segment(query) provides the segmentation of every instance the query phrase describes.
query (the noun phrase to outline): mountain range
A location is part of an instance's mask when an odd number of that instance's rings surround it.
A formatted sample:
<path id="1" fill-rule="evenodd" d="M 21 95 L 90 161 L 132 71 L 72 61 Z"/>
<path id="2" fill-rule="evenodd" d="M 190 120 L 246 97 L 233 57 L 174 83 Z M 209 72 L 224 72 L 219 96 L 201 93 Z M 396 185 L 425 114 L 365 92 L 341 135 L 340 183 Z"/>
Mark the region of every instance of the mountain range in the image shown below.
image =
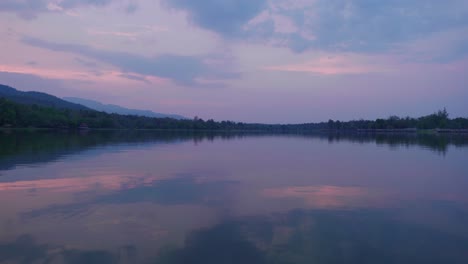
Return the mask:
<path id="1" fill-rule="evenodd" d="M 97 101 L 72 97 L 67 97 L 62 99 L 52 95 L 45 93 L 33 91 L 28 91 L 26 92 L 18 90 L 9 86 L 0 84 L 0 96 L 19 104 L 35 105 L 47 107 L 52 107 L 61 109 L 82 110 L 94 110 L 108 113 L 112 113 L 124 115 L 132 115 L 149 117 L 160 118 L 187 119 L 184 117 L 179 115 L 158 113 L 148 110 L 144 110 L 130 109 L 116 105 L 102 103 Z"/>
<path id="2" fill-rule="evenodd" d="M 25 92 L 17 90 L 9 86 L 0 84 L 0 97 L 3 97 L 11 101 L 21 104 L 37 105 L 47 107 L 51 107 L 64 109 L 81 110 L 91 110 L 85 106 L 67 101 L 61 99 L 52 95 L 40 92 L 31 91 Z"/>
<path id="3" fill-rule="evenodd" d="M 92 100 L 80 98 L 72 97 L 65 97 L 62 99 L 73 103 L 82 105 L 95 110 L 112 114 L 113 113 L 123 115 L 132 115 L 159 118 L 187 119 L 184 117 L 179 115 L 169 114 L 157 113 L 149 110 L 145 110 L 131 109 L 116 105 L 110 104 L 104 104 L 100 102 Z"/>

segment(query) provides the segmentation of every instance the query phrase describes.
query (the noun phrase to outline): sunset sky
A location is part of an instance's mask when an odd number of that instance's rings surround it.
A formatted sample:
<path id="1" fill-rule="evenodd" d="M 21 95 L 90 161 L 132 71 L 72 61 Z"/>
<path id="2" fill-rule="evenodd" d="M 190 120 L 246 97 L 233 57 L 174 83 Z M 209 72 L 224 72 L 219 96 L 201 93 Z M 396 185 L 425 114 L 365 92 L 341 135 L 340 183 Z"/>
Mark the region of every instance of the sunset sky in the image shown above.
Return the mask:
<path id="1" fill-rule="evenodd" d="M 428 114 L 446 106 L 452 117 L 468 117 L 468 1 L 464 0 L 212 0 L 0 0 L 0 82 L 22 90 L 43 91 L 60 97 L 73 96 L 129 107 L 206 119 L 277 123 L 295 123 L 385 117 L 390 115 L 417 116 Z"/>

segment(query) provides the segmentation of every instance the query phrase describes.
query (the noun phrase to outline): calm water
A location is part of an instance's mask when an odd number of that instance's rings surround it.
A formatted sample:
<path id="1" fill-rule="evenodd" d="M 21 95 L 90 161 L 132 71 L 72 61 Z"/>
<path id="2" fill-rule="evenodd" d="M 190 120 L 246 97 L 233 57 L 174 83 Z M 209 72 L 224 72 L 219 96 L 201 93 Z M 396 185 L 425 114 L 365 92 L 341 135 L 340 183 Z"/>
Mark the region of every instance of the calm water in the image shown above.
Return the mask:
<path id="1" fill-rule="evenodd" d="M 213 263 L 380 263 L 468 263 L 468 136 L 362 135 L 302 135 L 212 134 L 139 132 L 90 132 L 86 134 L 0 132 L 0 263 Z"/>

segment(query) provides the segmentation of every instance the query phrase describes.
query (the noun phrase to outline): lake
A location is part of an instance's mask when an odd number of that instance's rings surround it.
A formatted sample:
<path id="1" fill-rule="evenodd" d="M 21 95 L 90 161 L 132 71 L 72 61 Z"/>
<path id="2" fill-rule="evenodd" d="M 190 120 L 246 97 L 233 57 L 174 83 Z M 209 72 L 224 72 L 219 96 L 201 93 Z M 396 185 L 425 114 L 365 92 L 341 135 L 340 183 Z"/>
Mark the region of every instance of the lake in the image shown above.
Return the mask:
<path id="1" fill-rule="evenodd" d="M 468 263 L 468 135 L 364 134 L 289 134 L 123 131 L 93 131 L 78 133 L 54 132 L 11 132 L 0 132 L 0 263 L 205 263 L 318 263 L 380 263 Z"/>

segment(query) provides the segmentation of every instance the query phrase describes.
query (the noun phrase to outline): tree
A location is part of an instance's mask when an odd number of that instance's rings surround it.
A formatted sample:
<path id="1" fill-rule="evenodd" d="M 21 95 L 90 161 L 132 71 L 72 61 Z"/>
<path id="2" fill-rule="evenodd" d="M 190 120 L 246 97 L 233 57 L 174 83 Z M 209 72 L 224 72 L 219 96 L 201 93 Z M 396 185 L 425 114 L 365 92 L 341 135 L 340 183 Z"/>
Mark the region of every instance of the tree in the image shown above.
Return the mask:
<path id="1" fill-rule="evenodd" d="M 335 124 L 333 120 L 331 119 L 330 119 L 327 124 L 328 129 L 335 129 Z"/>

